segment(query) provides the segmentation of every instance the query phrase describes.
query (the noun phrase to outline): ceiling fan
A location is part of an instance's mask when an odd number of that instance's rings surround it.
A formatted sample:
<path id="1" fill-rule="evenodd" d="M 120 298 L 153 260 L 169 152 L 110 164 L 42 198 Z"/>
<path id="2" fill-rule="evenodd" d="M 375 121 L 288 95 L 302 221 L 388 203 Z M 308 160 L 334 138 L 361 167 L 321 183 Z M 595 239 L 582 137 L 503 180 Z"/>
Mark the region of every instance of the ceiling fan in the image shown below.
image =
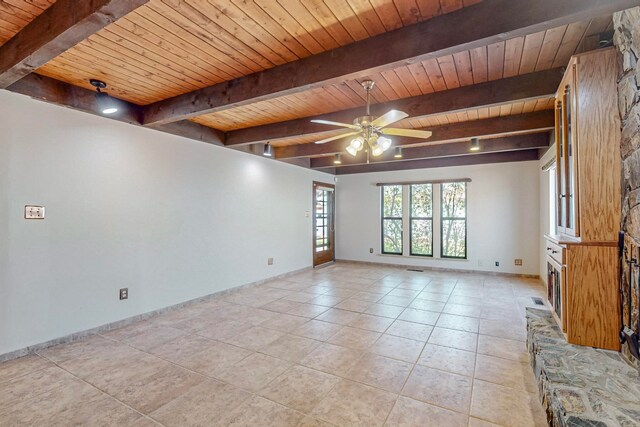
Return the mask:
<path id="1" fill-rule="evenodd" d="M 384 135 L 391 135 L 427 139 L 433 134 L 429 131 L 398 128 L 387 128 L 387 126 L 408 117 L 408 114 L 397 110 L 391 110 L 378 118 L 374 118 L 370 113 L 370 92 L 374 86 L 374 82 L 370 80 L 365 80 L 361 84 L 366 91 L 366 108 L 365 115 L 354 119 L 353 124 L 349 124 L 324 120 L 310 120 L 315 123 L 344 127 L 352 130 L 352 132 L 348 132 L 314 142 L 317 144 L 323 144 L 334 140 L 357 135 L 345 150 L 354 157 L 368 144 L 369 148 L 365 151 L 375 157 L 379 156 L 391 146 L 392 140 Z"/>

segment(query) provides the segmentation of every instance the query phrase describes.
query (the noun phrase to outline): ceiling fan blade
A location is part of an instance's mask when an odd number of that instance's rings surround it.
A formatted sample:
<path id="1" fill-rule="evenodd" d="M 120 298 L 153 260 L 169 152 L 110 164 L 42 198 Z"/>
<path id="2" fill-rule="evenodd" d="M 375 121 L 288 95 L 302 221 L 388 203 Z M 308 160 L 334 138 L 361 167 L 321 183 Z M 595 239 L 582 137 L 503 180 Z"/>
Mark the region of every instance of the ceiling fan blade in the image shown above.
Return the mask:
<path id="1" fill-rule="evenodd" d="M 382 128 L 388 125 L 408 117 L 408 114 L 401 111 L 395 110 L 390 110 L 390 111 L 379 117 L 372 122 L 371 121 L 371 125 L 380 128 Z"/>
<path id="2" fill-rule="evenodd" d="M 409 137 L 426 139 L 432 137 L 432 131 L 416 130 L 412 129 L 390 128 L 381 129 L 381 133 L 388 135 L 401 136 Z"/>
<path id="3" fill-rule="evenodd" d="M 311 120 L 311 122 L 321 124 L 344 127 L 356 130 L 361 130 L 360 126 L 356 125 L 343 123 L 324 120 Z"/>
<path id="4" fill-rule="evenodd" d="M 343 138 L 348 136 L 355 135 L 360 133 L 360 131 L 356 132 L 353 132 L 345 133 L 331 137 L 327 138 L 317 141 L 314 142 L 317 144 L 322 144 L 335 140 Z"/>

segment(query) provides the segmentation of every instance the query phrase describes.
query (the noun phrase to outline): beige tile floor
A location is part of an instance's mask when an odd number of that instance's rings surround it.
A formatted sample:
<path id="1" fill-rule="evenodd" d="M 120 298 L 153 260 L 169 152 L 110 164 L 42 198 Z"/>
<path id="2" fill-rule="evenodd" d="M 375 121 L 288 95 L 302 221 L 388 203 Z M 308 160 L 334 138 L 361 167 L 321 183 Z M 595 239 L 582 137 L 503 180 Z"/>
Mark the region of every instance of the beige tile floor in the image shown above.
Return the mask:
<path id="1" fill-rule="evenodd" d="M 0 425 L 201 426 L 541 426 L 546 425 L 526 351 L 524 309 L 532 304 L 531 296 L 544 296 L 537 280 L 448 272 L 412 272 L 401 269 L 343 263 L 262 284 L 69 344 L 61 345 L 0 365 Z"/>

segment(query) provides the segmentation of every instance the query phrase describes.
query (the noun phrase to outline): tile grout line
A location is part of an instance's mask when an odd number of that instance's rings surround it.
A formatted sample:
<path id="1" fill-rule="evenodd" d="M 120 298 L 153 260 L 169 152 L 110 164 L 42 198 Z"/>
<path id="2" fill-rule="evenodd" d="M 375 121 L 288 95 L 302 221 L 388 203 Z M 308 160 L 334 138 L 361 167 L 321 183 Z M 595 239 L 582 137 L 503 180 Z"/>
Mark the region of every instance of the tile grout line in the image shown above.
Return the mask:
<path id="1" fill-rule="evenodd" d="M 403 393 L 407 383 L 411 377 L 415 368 L 418 364 L 418 361 L 422 355 L 428 343 L 428 339 L 423 346 L 421 351 L 412 367 L 403 384 L 391 410 L 387 415 L 382 425 L 384 426 L 387 422 L 391 414 L 395 408 L 400 397 L 406 397 L 401 393 Z M 431 333 L 433 333 L 433 329 L 435 329 L 435 324 L 430 334 L 429 338 L 431 337 Z M 429 285 L 426 285 L 421 292 Z M 415 299 L 418 297 L 414 297 L 414 301 Z M 449 296 L 447 300 L 451 297 Z M 433 405 L 438 407 L 438 405 Z M 438 318 L 439 320 L 439 315 Z M 442 408 L 445 409 L 447 408 Z"/>
<path id="2" fill-rule="evenodd" d="M 51 359 L 46 356 L 38 355 L 48 360 L 52 363 L 57 367 L 67 373 L 73 377 L 77 380 L 97 390 L 101 393 L 135 412 L 139 414 L 144 418 L 149 419 L 163 426 L 165 425 L 161 423 L 141 412 L 124 402 L 112 395 L 103 390 L 99 387 L 91 383 L 71 372 Z"/>

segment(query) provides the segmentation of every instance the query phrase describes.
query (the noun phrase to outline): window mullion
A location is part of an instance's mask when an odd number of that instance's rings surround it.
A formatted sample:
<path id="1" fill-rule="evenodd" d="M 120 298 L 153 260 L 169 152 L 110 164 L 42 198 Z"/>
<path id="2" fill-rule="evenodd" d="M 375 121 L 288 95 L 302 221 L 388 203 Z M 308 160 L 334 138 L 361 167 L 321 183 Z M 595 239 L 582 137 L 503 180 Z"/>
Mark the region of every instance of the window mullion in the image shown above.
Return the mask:
<path id="1" fill-rule="evenodd" d="M 432 218 L 433 248 L 432 250 L 434 258 L 441 258 L 441 202 L 440 198 L 441 190 L 441 184 L 434 184 L 432 191 Z"/>
<path id="2" fill-rule="evenodd" d="M 402 215 L 403 237 L 403 255 L 410 255 L 410 192 L 409 185 L 402 185 L 403 206 Z"/>

